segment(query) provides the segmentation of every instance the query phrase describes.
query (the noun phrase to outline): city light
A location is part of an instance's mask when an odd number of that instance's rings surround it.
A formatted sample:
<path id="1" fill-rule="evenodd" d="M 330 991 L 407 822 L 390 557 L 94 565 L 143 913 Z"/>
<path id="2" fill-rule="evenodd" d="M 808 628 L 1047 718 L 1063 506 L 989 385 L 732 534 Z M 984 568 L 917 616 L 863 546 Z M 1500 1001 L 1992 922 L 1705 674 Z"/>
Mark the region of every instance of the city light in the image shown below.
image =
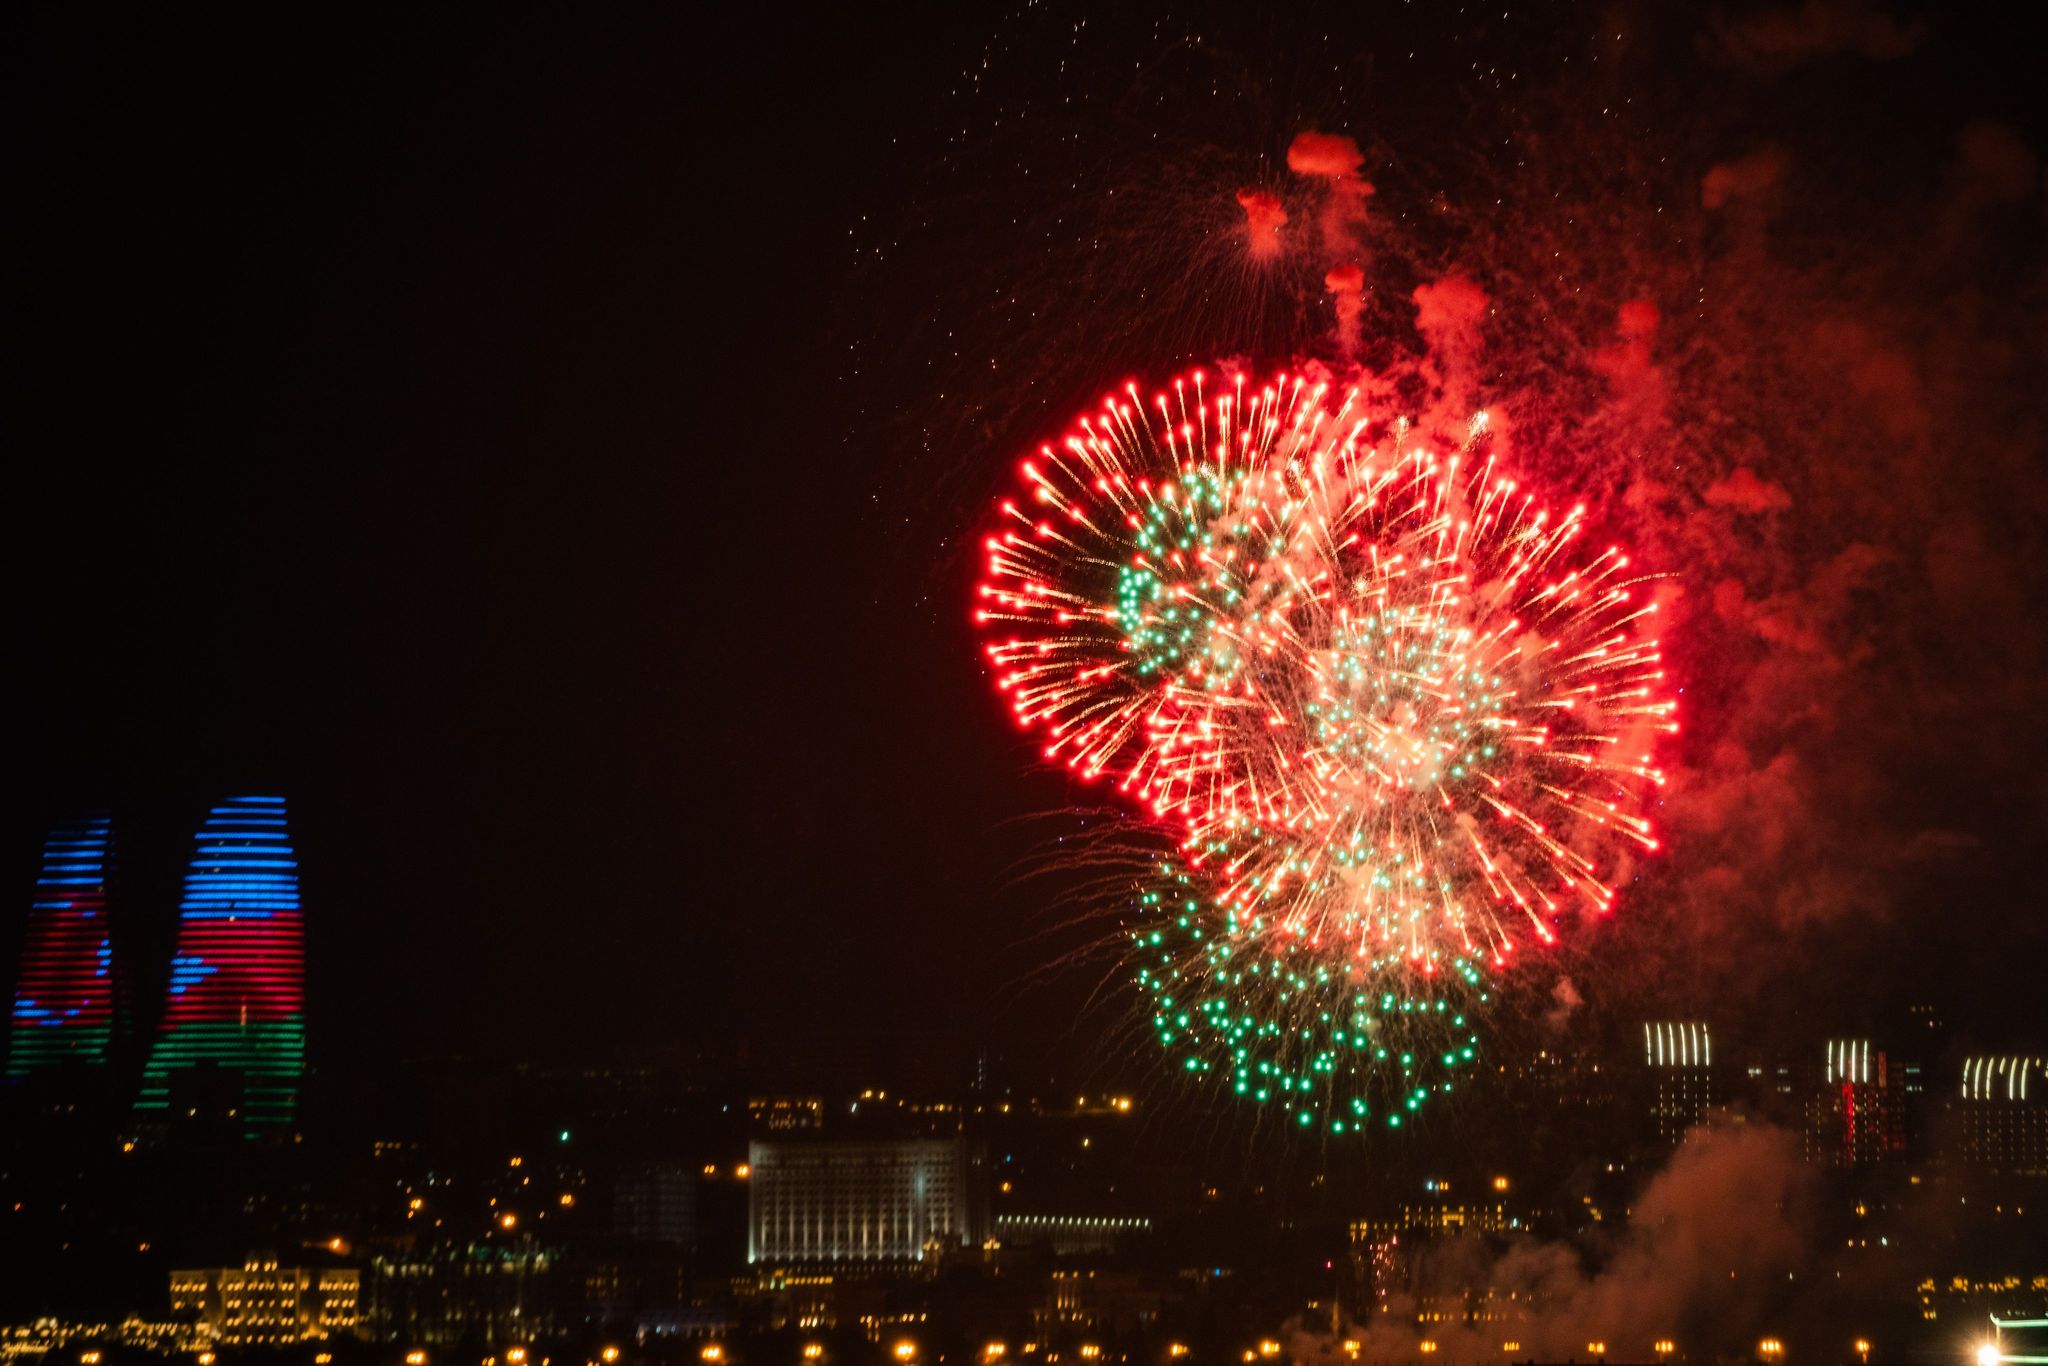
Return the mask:
<path id="1" fill-rule="evenodd" d="M 1998 1366 L 2002 1359 L 2002 1355 L 1997 1344 L 1988 1341 L 1981 1344 L 1977 1349 L 1975 1356 L 1976 1366 Z"/>
<path id="2" fill-rule="evenodd" d="M 1264 1339 L 1259 1344 L 1258 1351 L 1261 1356 L 1270 1357 L 1276 1356 L 1280 1353 L 1282 1346 L 1280 1342 L 1270 1339 Z"/>
<path id="3" fill-rule="evenodd" d="M 500 1227 L 506 1230 L 514 1229 L 517 1224 L 517 1218 L 515 1214 L 509 1212 L 500 1216 L 499 1221 Z"/>
<path id="4" fill-rule="evenodd" d="M 803 1345 L 802 1354 L 805 1360 L 814 1361 L 820 1359 L 824 1354 L 824 1345 L 816 1342 L 810 1342 Z"/>
<path id="5" fill-rule="evenodd" d="M 83 1352 L 80 1357 L 81 1366 L 98 1366 L 102 1359 L 100 1351 L 95 1350 Z"/>
<path id="6" fill-rule="evenodd" d="M 1079 1347 L 1079 1353 L 1084 1359 L 1093 1360 L 1100 1356 L 1101 1350 L 1097 1344 L 1085 1343 Z"/>
<path id="7" fill-rule="evenodd" d="M 1346 1339 L 1342 1344 L 1342 1349 L 1349 1358 L 1356 1359 L 1359 1355 L 1362 1345 L 1358 1339 Z"/>
<path id="8" fill-rule="evenodd" d="M 722 1346 L 716 1343 L 707 1343 L 700 1351 L 699 1355 L 703 1361 L 715 1363 L 723 1360 L 725 1355 Z"/>
<path id="9" fill-rule="evenodd" d="M 1607 1345 L 1603 1340 L 1589 1341 L 1586 1350 L 1593 1355 L 1604 1355 L 1607 1351 Z"/>
<path id="10" fill-rule="evenodd" d="M 506 1351 L 506 1360 L 513 1366 L 521 1366 L 527 1360 L 527 1352 L 525 1348 L 515 1346 Z"/>
<path id="11" fill-rule="evenodd" d="M 1758 1355 L 1763 1359 L 1775 1361 L 1783 1356 L 1784 1350 L 1782 1342 L 1775 1338 L 1763 1338 L 1758 1345 Z"/>
<path id="12" fill-rule="evenodd" d="M 909 1361 L 915 1357 L 917 1350 L 916 1345 L 912 1340 L 904 1339 L 896 1342 L 892 1349 L 894 1357 L 900 1361 Z"/>
<path id="13" fill-rule="evenodd" d="M 1007 1347 L 1003 1341 L 990 1341 L 984 1345 L 982 1354 L 985 1360 L 993 1360 L 998 1359 L 1006 1355 Z"/>
<path id="14" fill-rule="evenodd" d="M 1854 1350 L 1860 1361 L 1867 1362 L 1872 1348 L 1871 1342 L 1864 1338 L 1859 1338 L 1853 1344 Z"/>
<path id="15" fill-rule="evenodd" d="M 408 1352 L 405 1357 L 406 1366 L 424 1366 L 428 1359 L 426 1351 L 415 1349 Z"/>
<path id="16" fill-rule="evenodd" d="M 1424 1354 L 1434 1354 L 1438 1349 L 1438 1344 L 1433 1340 L 1424 1339 L 1418 1345 L 1418 1350 Z"/>
<path id="17" fill-rule="evenodd" d="M 1654 1352 L 1661 1356 L 1675 1353 L 1676 1347 L 1674 1340 L 1668 1339 L 1658 1339 L 1653 1345 Z"/>
<path id="18" fill-rule="evenodd" d="M 1189 1351 L 1188 1345 L 1180 1342 L 1169 1343 L 1168 1356 L 1176 1359 L 1187 1355 Z"/>
<path id="19" fill-rule="evenodd" d="M 616 1362 L 621 1356 L 620 1350 L 617 1346 L 607 1345 L 601 1351 L 600 1356 L 602 1361 L 606 1363 Z"/>
<path id="20" fill-rule="evenodd" d="M 1503 1343 L 1501 1348 L 1505 1352 L 1517 1352 L 1521 1350 L 1522 1344 L 1518 1341 L 1511 1340 Z"/>

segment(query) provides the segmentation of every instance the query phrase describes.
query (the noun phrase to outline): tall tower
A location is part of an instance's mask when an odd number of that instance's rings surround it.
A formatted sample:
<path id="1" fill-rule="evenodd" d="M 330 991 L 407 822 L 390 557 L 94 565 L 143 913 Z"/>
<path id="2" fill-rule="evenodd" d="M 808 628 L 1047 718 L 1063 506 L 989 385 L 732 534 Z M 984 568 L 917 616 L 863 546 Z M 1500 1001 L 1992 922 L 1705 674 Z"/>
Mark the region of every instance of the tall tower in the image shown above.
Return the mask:
<path id="1" fill-rule="evenodd" d="M 240 1102 L 235 1108 L 245 1133 L 252 1135 L 291 1122 L 304 1063 L 303 980 L 303 929 L 296 860 L 289 841 L 285 803 L 280 796 L 235 797 L 213 808 L 197 835 L 195 851 L 186 873 L 176 950 L 171 961 L 167 999 L 159 1033 L 143 1076 L 137 1110 L 158 1112 L 168 1108 L 176 1073 L 210 1067 L 240 1079 Z"/>
<path id="2" fill-rule="evenodd" d="M 111 951 L 105 908 L 105 879 L 111 835 L 109 820 L 100 818 L 55 827 L 47 837 L 29 915 L 12 1014 L 12 1027 L 6 1074 L 11 1081 L 66 1062 L 104 1064 L 113 1022 Z"/>
<path id="3" fill-rule="evenodd" d="M 1651 1109 L 1660 1141 L 1676 1143 L 1691 1129 L 1704 1121 L 1714 1101 L 1713 1070 L 1709 1025 L 1699 1021 L 1663 1021 L 1644 1024 L 1645 1063 L 1650 1072 L 1653 1092 Z"/>

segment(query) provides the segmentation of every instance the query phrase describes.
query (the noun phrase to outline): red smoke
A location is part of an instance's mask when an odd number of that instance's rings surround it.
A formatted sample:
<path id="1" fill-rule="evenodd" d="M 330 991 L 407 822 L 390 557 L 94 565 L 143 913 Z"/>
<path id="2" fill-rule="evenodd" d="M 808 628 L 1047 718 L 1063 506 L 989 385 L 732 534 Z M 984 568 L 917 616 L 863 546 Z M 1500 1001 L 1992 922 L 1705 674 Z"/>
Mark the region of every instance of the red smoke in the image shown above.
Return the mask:
<path id="1" fill-rule="evenodd" d="M 1289 219 L 1279 198 L 1270 192 L 1253 188 L 1239 190 L 1236 196 L 1237 202 L 1245 211 L 1250 253 L 1256 259 L 1268 259 L 1278 256 L 1285 248 L 1279 231 Z"/>
<path id="2" fill-rule="evenodd" d="M 1299 132 L 1287 148 L 1288 167 L 1295 173 L 1322 181 L 1327 192 L 1319 220 L 1323 251 L 1331 265 L 1323 282 L 1335 296 L 1339 350 L 1346 357 L 1357 354 L 1363 308 L 1364 269 L 1357 263 L 1364 254 L 1362 230 L 1366 220 L 1366 202 L 1375 191 L 1372 184 L 1358 175 L 1364 159 L 1354 140 L 1345 136 L 1309 130 Z"/>
<path id="3" fill-rule="evenodd" d="M 1364 273 L 1360 266 L 1348 264 L 1332 268 L 1325 276 L 1324 284 L 1335 296 L 1338 337 L 1341 353 L 1347 356 L 1356 354 L 1360 340 L 1360 323 L 1363 310 Z"/>

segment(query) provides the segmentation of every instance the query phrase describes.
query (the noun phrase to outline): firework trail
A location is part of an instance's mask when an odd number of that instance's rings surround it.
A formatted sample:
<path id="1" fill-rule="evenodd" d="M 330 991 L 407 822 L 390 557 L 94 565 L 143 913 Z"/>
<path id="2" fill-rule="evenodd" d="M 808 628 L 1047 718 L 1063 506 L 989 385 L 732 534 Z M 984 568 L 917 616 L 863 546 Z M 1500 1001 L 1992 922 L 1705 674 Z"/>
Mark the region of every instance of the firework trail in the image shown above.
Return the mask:
<path id="1" fill-rule="evenodd" d="M 1619 547 L 1588 547 L 1582 508 L 1554 513 L 1492 463 L 1483 413 L 1448 444 L 1374 408 L 1362 392 L 1285 374 L 1259 386 L 1235 375 L 1216 391 L 1195 371 L 1145 399 L 1132 384 L 1022 467 L 1023 496 L 1003 503 L 977 611 L 998 680 L 1020 723 L 1044 736 L 1044 754 L 1087 778 L 1108 777 L 1178 838 L 1179 850 L 1136 897 L 1131 959 L 1160 1040 L 1190 1073 L 1218 1073 L 1235 1091 L 1341 1134 L 1383 1108 L 1391 1125 L 1440 1085 L 1419 1073 L 1472 1060 L 1468 1015 L 1521 945 L 1552 943 L 1573 914 L 1608 912 L 1632 851 L 1657 847 L 1644 807 L 1661 782 L 1653 742 L 1675 728 L 1645 583 Z"/>

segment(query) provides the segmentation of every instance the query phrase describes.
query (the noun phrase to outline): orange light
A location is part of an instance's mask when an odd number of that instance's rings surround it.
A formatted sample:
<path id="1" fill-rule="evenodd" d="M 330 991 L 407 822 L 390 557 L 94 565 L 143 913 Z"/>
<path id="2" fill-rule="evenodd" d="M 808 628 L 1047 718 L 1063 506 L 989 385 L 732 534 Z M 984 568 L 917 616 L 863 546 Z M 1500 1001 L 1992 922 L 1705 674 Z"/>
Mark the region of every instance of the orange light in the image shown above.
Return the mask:
<path id="1" fill-rule="evenodd" d="M 1660 1339 L 1653 1344 L 1653 1350 L 1660 1355 L 1668 1355 L 1675 1352 L 1675 1342 L 1670 1339 Z"/>
<path id="2" fill-rule="evenodd" d="M 1282 1346 L 1280 1342 L 1270 1339 L 1260 1341 L 1258 1350 L 1261 1356 L 1268 1357 L 1274 1357 L 1280 1353 Z"/>
<path id="3" fill-rule="evenodd" d="M 600 1355 L 602 1360 L 607 1363 L 616 1362 L 620 1356 L 620 1349 L 615 1346 L 608 1345 L 602 1349 Z"/>
<path id="4" fill-rule="evenodd" d="M 424 1366 L 427 1360 L 427 1352 L 416 1349 L 408 1352 L 405 1358 L 406 1366 Z"/>
<path id="5" fill-rule="evenodd" d="M 572 1193 L 565 1192 L 560 1195 L 558 1202 L 560 1206 L 566 1208 L 573 1207 L 575 1203 L 575 1199 Z"/>
<path id="6" fill-rule="evenodd" d="M 519 1366 L 527 1360 L 527 1353 L 525 1348 L 516 1346 L 509 1349 L 506 1353 L 506 1360 L 513 1366 Z"/>
<path id="7" fill-rule="evenodd" d="M 1432 1340 L 1423 1340 L 1418 1345 L 1418 1350 L 1424 1354 L 1434 1354 L 1438 1349 L 1438 1344 Z"/>
<path id="8" fill-rule="evenodd" d="M 916 1345 L 912 1340 L 904 1339 L 896 1342 L 892 1349 L 894 1357 L 900 1361 L 909 1361 L 915 1357 L 917 1350 Z"/>
<path id="9" fill-rule="evenodd" d="M 722 1345 L 715 1343 L 707 1343 L 700 1351 L 700 1358 L 707 1362 L 720 1362 L 724 1357 Z"/>
<path id="10" fill-rule="evenodd" d="M 749 1164 L 741 1163 L 734 1168 L 734 1174 L 737 1179 L 746 1180 L 750 1175 L 751 1168 Z"/>
<path id="11" fill-rule="evenodd" d="M 1762 1357 L 1768 1359 L 1777 1359 L 1783 1355 L 1784 1349 L 1782 1342 L 1775 1338 L 1765 1338 L 1758 1343 L 1758 1354 Z"/>
<path id="12" fill-rule="evenodd" d="M 1079 1353 L 1084 1359 L 1093 1360 L 1100 1356 L 1101 1349 L 1097 1344 L 1085 1343 L 1079 1347 Z"/>
<path id="13" fill-rule="evenodd" d="M 992 1360 L 1001 1358 L 1007 1354 L 1007 1345 L 1001 1341 L 990 1341 L 983 1346 L 983 1359 Z"/>
<path id="14" fill-rule="evenodd" d="M 824 1355 L 824 1344 L 813 1342 L 804 1344 L 802 1353 L 805 1360 L 816 1361 Z"/>
<path id="15" fill-rule="evenodd" d="M 1189 1348 L 1185 1343 L 1173 1342 L 1168 1346 L 1168 1355 L 1172 1358 L 1179 1358 L 1188 1354 Z"/>
<path id="16" fill-rule="evenodd" d="M 509 1231 L 517 1226 L 517 1216 L 510 1212 L 500 1215 L 499 1221 L 500 1227 Z"/>

